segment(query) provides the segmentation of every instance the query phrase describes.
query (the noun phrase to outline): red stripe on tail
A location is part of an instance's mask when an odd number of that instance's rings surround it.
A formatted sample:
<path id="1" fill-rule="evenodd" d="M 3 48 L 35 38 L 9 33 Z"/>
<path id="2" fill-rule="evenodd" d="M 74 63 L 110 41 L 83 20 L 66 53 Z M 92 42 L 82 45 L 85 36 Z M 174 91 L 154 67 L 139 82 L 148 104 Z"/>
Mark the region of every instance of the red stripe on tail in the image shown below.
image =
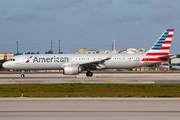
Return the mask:
<path id="1" fill-rule="evenodd" d="M 172 38 L 174 36 L 172 34 L 168 34 L 166 38 Z"/>
<path id="2" fill-rule="evenodd" d="M 174 29 L 171 29 L 170 32 L 174 32 Z"/>
<path id="3" fill-rule="evenodd" d="M 160 55 L 164 56 L 169 55 L 169 53 L 147 53 L 146 56 L 162 56 Z"/>
<path id="4" fill-rule="evenodd" d="M 171 41 L 164 41 L 163 45 L 164 44 L 171 44 Z"/>
<path id="5" fill-rule="evenodd" d="M 169 47 L 161 47 L 160 51 L 161 50 L 169 50 L 171 48 Z"/>
<path id="6" fill-rule="evenodd" d="M 159 58 L 143 58 L 142 61 L 167 61 L 168 59 L 169 58 L 161 57 Z"/>

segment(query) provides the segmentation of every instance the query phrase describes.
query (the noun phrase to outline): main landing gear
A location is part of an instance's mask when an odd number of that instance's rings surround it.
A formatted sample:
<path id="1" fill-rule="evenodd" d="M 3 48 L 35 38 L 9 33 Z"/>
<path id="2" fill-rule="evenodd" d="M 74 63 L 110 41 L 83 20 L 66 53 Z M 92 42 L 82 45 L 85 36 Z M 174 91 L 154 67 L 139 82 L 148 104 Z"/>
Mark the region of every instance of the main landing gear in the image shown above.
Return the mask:
<path id="1" fill-rule="evenodd" d="M 21 77 L 25 77 L 24 72 L 24 70 L 22 70 Z"/>
<path id="2" fill-rule="evenodd" d="M 89 71 L 87 71 L 86 76 L 88 77 L 92 77 L 93 75 L 93 73 Z"/>

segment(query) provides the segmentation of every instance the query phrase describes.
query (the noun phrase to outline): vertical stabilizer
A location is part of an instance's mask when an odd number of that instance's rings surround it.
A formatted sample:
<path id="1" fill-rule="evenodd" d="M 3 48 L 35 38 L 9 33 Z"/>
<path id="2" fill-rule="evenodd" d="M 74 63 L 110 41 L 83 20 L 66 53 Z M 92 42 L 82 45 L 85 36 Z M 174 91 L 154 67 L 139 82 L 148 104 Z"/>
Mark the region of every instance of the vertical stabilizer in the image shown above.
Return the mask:
<path id="1" fill-rule="evenodd" d="M 169 55 L 169 52 L 171 44 L 174 31 L 174 29 L 169 29 L 165 30 L 165 31 L 156 42 L 149 51 L 147 51 L 145 58 L 144 57 L 142 61 L 166 61 L 169 59 L 166 57 L 164 57 Z"/>

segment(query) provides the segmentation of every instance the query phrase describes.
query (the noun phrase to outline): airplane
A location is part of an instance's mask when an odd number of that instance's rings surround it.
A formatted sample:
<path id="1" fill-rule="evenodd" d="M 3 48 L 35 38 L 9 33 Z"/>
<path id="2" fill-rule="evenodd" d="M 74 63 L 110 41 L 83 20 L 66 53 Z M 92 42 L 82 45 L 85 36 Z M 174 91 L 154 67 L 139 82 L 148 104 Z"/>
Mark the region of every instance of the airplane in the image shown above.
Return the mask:
<path id="1" fill-rule="evenodd" d="M 11 58 L 3 64 L 3 67 L 7 69 L 20 70 L 22 70 L 22 71 L 21 77 L 25 77 L 23 70 L 27 70 L 63 70 L 63 74 L 66 75 L 76 75 L 82 72 L 83 71 L 87 71 L 86 76 L 88 77 L 92 77 L 93 75 L 92 70 L 107 69 L 130 69 L 140 67 L 147 66 L 169 60 L 171 55 L 169 55 L 170 48 L 173 35 L 174 31 L 174 29 L 166 29 L 160 37 L 152 47 L 151 49 L 144 53 L 114 53 L 114 49 L 111 54 L 35 54 L 21 55 L 15 56 Z"/>

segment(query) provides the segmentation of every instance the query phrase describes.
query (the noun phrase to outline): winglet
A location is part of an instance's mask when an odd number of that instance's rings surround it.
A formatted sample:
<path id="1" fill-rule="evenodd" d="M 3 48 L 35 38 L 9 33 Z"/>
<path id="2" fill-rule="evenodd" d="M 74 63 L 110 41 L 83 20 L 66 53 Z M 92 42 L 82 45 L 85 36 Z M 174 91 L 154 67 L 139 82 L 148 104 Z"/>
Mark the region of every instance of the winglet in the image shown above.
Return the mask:
<path id="1" fill-rule="evenodd" d="M 115 48 L 111 53 L 105 60 L 110 60 L 111 59 L 113 54 L 115 53 Z"/>

